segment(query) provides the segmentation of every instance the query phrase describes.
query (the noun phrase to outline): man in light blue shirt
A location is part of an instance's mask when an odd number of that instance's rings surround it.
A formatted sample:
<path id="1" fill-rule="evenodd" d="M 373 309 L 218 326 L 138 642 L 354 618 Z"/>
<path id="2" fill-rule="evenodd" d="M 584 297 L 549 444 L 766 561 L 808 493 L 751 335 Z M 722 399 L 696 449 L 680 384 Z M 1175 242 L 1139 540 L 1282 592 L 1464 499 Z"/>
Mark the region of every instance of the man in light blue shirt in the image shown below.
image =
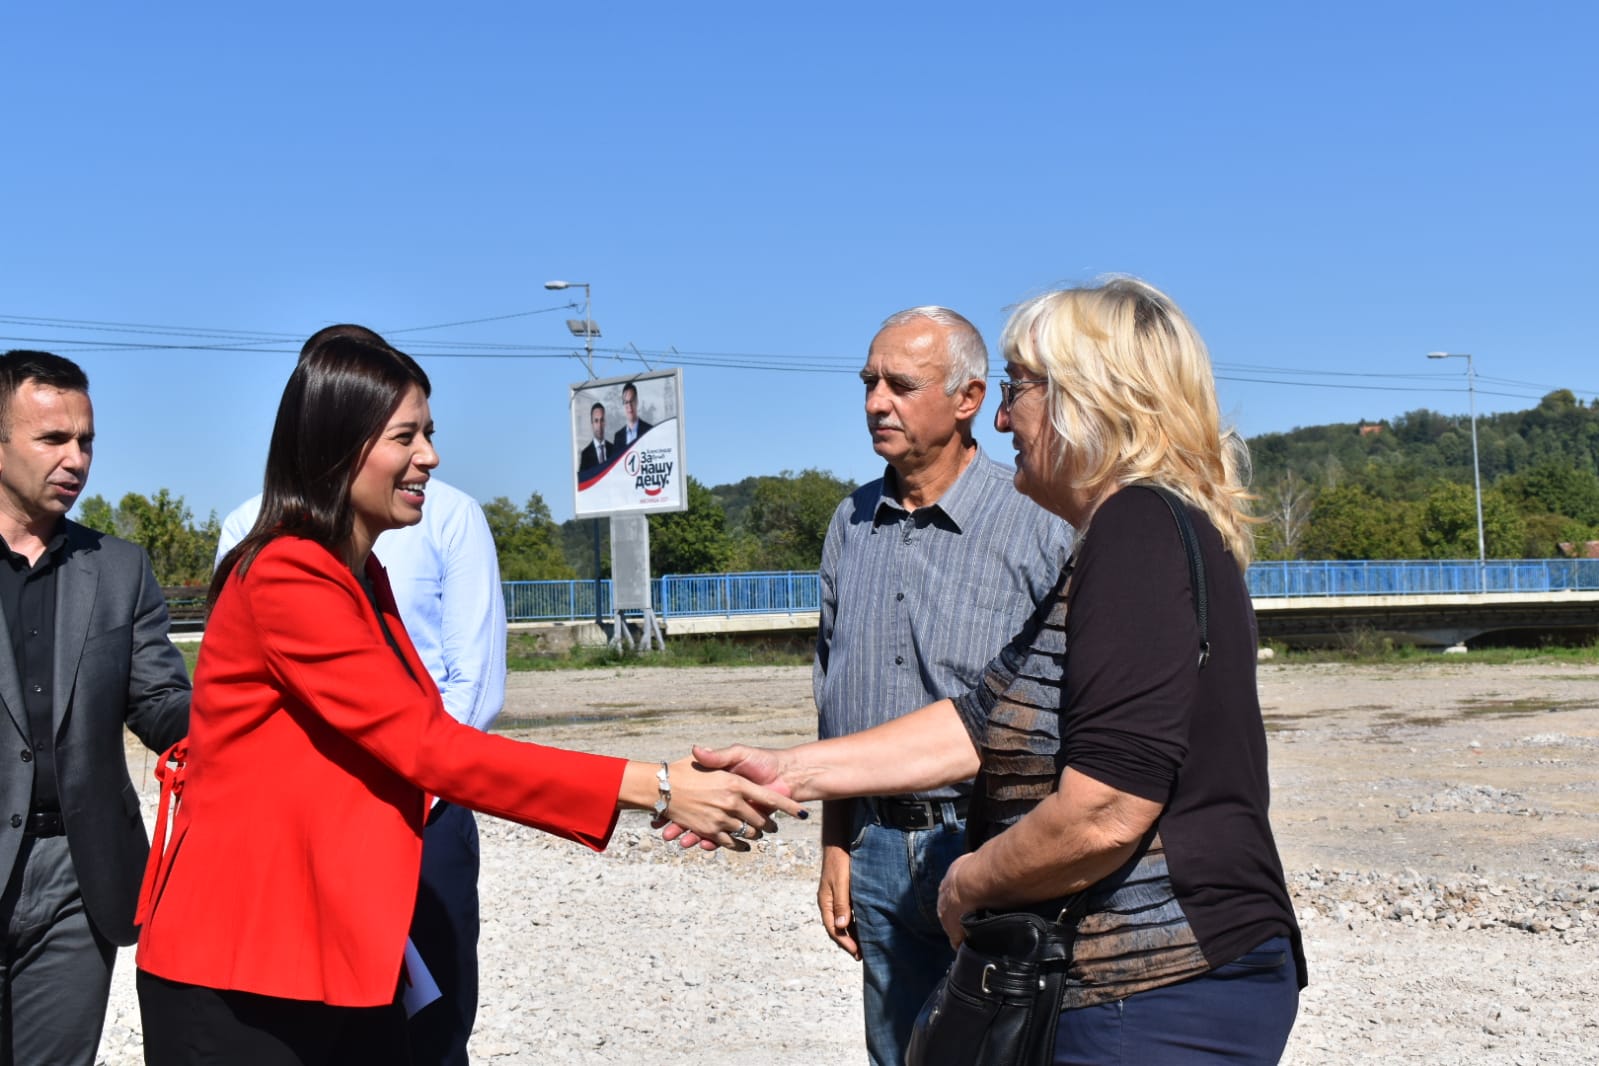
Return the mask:
<path id="1" fill-rule="evenodd" d="M 505 692 L 507 627 L 503 592 L 494 542 L 483 510 L 475 499 L 434 476 L 428 480 L 422 519 L 417 525 L 384 531 L 375 542 L 373 553 L 386 569 L 407 634 L 439 688 L 446 710 L 461 722 L 486 732 L 502 709 Z M 442 995 L 410 1017 L 409 1030 L 413 1066 L 464 1066 L 478 1001 L 478 828 L 470 810 L 437 801 L 424 831 L 421 876 L 410 936 Z M 260 510 L 260 495 L 231 512 L 222 524 L 217 561 L 248 534 Z M 361 327 L 339 326 L 330 328 L 377 337 Z"/>

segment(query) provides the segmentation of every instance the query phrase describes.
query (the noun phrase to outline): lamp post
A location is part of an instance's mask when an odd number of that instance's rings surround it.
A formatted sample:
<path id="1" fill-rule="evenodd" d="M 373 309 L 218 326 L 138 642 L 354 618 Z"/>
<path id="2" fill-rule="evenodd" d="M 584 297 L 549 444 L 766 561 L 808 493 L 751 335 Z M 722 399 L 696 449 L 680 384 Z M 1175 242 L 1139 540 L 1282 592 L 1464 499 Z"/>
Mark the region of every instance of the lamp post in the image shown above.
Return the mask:
<path id="1" fill-rule="evenodd" d="M 1444 359 L 1457 357 L 1466 359 L 1471 423 L 1478 549 L 1479 561 L 1479 591 L 1486 593 L 1486 560 L 1479 456 L 1474 394 L 1474 369 L 1473 356 L 1469 353 L 1431 352 L 1426 356 L 1430 359 Z"/>
<path id="2" fill-rule="evenodd" d="M 545 283 L 544 287 L 548 290 L 563 290 L 574 287 L 581 287 L 584 291 L 583 319 L 566 319 L 567 328 L 575 336 L 582 337 L 585 342 L 585 363 L 590 379 L 594 377 L 592 357 L 593 345 L 593 338 L 601 335 L 599 327 L 592 319 L 590 313 L 590 304 L 591 288 L 589 283 L 560 280 L 553 280 Z"/>
<path id="3" fill-rule="evenodd" d="M 572 335 L 584 338 L 585 344 L 585 364 L 589 379 L 595 378 L 592 358 L 593 338 L 600 335 L 599 326 L 591 319 L 590 308 L 591 288 L 589 283 L 552 280 L 544 284 L 545 289 L 558 291 L 580 286 L 584 292 L 583 319 L 567 319 L 566 324 Z M 594 565 L 594 601 L 596 625 L 604 627 L 604 616 L 601 605 L 602 595 L 602 565 L 599 518 L 593 518 L 591 522 Z"/>

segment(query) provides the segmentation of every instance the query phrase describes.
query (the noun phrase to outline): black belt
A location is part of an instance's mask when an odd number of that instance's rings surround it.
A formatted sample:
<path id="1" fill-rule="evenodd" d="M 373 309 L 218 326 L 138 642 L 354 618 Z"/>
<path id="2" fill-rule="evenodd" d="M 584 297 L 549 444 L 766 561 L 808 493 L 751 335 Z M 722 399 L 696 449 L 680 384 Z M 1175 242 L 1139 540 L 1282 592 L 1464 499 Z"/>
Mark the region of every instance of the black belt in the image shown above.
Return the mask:
<path id="1" fill-rule="evenodd" d="M 953 805 L 956 820 L 966 819 L 969 807 L 969 797 L 961 797 L 949 800 L 913 800 L 894 797 L 876 797 L 869 800 L 878 822 L 884 826 L 906 831 L 932 828 L 937 825 L 945 825 L 944 810 L 946 804 Z"/>
<path id="2" fill-rule="evenodd" d="M 53 837 L 65 835 L 65 828 L 63 816 L 60 811 L 36 811 L 29 814 L 23 830 L 25 836 L 40 837 Z"/>

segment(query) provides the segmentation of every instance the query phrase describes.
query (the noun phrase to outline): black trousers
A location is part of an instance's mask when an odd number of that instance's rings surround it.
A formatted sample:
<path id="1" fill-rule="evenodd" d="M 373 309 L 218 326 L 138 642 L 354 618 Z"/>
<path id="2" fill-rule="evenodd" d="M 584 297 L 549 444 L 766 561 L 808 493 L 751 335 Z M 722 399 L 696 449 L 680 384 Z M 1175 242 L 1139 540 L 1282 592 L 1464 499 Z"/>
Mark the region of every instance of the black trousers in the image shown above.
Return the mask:
<path id="1" fill-rule="evenodd" d="M 410 1060 L 403 1011 L 397 1004 L 370 1008 L 346 1007 L 182 984 L 139 971 L 136 980 L 144 1033 L 144 1051 L 146 1066 L 408 1066 Z"/>
<path id="2" fill-rule="evenodd" d="M 474 1025 L 478 999 L 479 877 L 479 831 L 472 811 L 442 802 L 435 809 L 424 831 L 419 891 L 409 935 L 441 991 L 441 998 L 418 1012 L 408 1024 L 414 1066 L 468 1066 L 467 1044 Z"/>

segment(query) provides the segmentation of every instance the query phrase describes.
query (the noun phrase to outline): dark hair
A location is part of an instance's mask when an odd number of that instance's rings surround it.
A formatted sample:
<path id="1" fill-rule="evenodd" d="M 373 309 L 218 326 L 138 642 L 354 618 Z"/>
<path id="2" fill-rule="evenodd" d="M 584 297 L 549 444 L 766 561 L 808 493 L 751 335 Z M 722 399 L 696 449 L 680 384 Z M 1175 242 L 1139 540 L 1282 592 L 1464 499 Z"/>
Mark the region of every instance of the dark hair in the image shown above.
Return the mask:
<path id="1" fill-rule="evenodd" d="M 605 411 L 604 403 L 600 402 L 595 402 L 591 407 L 591 416 L 595 411 L 599 411 L 603 414 Z"/>
<path id="2" fill-rule="evenodd" d="M 636 404 L 638 393 L 635 383 L 629 382 L 623 385 L 621 392 L 625 400 L 627 393 L 632 392 Z"/>
<path id="3" fill-rule="evenodd" d="M 69 359 L 48 352 L 18 349 L 6 352 L 0 359 L 0 440 L 9 440 L 10 433 L 9 410 L 11 399 L 22 385 L 29 381 L 54 389 L 87 393 L 89 389 L 88 377 L 78 365 Z"/>
<path id="4" fill-rule="evenodd" d="M 329 341 L 339 337 L 357 340 L 378 346 L 388 348 L 392 347 L 382 336 L 367 327 L 351 324 L 335 324 L 322 328 L 310 336 L 302 347 L 299 358 L 303 361 L 315 350 Z"/>
<path id="5" fill-rule="evenodd" d="M 281 398 L 268 452 L 260 512 L 249 534 L 223 558 L 211 582 L 207 600 L 212 605 L 236 566 L 242 576 L 263 546 L 277 536 L 292 535 L 309 539 L 338 554 L 353 534 L 354 514 L 350 504 L 351 485 L 368 450 L 413 385 L 430 395 L 431 387 L 427 376 L 411 357 L 386 344 L 331 330 L 361 327 L 330 327 L 308 342 Z"/>

